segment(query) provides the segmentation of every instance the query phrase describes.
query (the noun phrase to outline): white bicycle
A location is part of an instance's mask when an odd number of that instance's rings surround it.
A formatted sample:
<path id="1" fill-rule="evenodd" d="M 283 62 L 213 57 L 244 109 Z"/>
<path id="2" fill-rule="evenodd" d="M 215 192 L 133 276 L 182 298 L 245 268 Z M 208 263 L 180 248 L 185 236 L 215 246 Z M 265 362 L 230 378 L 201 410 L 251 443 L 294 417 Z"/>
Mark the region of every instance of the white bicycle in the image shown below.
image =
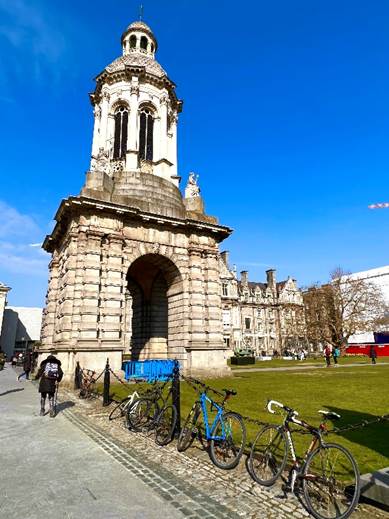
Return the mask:
<path id="1" fill-rule="evenodd" d="M 137 391 L 130 394 L 114 407 L 109 416 L 109 420 L 113 420 L 124 417 L 126 414 L 128 409 L 131 407 L 129 412 L 132 414 L 136 413 L 138 405 L 139 398 L 140 396 Z"/>

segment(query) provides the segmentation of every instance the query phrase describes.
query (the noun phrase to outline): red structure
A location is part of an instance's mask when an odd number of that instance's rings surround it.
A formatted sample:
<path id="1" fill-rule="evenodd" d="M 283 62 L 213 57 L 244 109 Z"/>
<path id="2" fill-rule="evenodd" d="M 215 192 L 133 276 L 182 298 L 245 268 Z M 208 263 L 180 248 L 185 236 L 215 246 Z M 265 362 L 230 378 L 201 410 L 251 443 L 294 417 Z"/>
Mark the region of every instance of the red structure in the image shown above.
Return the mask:
<path id="1" fill-rule="evenodd" d="M 378 357 L 385 356 L 389 356 L 389 343 L 380 344 L 374 343 L 366 343 L 362 344 L 355 344 L 351 345 L 346 348 L 346 354 L 366 355 L 369 356 L 370 350 L 370 346 L 373 345 L 375 346 L 377 355 Z"/>

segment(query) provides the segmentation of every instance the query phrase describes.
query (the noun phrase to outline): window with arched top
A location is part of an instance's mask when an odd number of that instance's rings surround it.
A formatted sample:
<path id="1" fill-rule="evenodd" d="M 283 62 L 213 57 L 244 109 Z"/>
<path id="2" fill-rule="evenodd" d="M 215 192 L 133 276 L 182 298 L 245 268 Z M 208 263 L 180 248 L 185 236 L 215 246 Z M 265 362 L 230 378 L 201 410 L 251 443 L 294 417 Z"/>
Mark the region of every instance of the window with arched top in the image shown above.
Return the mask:
<path id="1" fill-rule="evenodd" d="M 128 118 L 128 110 L 126 106 L 121 105 L 116 109 L 114 118 L 115 120 L 114 147 L 113 158 L 115 159 L 124 157 L 126 153 L 127 149 Z"/>
<path id="2" fill-rule="evenodd" d="M 132 35 L 130 38 L 129 42 L 130 44 L 130 48 L 136 48 L 137 39 L 135 35 Z"/>
<path id="3" fill-rule="evenodd" d="M 143 107 L 140 112 L 140 119 L 139 142 L 139 159 L 144 160 L 153 161 L 153 132 L 154 120 L 152 110 L 147 107 Z"/>
<path id="4" fill-rule="evenodd" d="M 148 41 L 146 37 L 144 36 L 142 36 L 140 41 L 140 45 L 141 49 L 146 50 L 147 50 Z"/>

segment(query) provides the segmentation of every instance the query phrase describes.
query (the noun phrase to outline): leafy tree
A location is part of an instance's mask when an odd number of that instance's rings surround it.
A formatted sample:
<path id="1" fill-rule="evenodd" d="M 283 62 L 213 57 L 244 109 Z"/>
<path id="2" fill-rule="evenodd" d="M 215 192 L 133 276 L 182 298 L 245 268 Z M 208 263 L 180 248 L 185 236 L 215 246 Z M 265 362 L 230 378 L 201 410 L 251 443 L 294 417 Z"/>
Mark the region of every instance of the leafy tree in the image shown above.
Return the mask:
<path id="1" fill-rule="evenodd" d="M 324 285 L 315 284 L 307 289 L 304 293 L 304 298 L 307 332 L 307 337 L 312 344 L 316 345 L 328 342 L 344 350 L 352 334 L 376 330 L 389 323 L 388 314 L 388 308 L 385 302 L 382 292 L 378 286 L 368 280 L 352 276 L 339 267 L 331 273 L 329 282 Z"/>

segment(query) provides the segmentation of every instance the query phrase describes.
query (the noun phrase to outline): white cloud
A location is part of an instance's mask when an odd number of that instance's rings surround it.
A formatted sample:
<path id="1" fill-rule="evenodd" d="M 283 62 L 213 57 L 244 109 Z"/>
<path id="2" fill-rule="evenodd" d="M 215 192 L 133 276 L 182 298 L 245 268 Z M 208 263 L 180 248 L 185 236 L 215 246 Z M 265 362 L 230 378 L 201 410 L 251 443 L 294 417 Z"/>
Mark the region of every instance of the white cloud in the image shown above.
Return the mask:
<path id="1" fill-rule="evenodd" d="M 31 239 L 35 240 L 43 238 L 44 234 L 36 222 L 30 215 L 22 213 L 0 200 L 0 274 L 3 282 L 7 276 L 7 273 L 34 276 L 47 276 L 47 267 L 49 260 L 49 255 L 40 248 L 41 242 L 34 241 L 32 244 Z"/>
<path id="2" fill-rule="evenodd" d="M 8 238 L 35 236 L 41 234 L 39 227 L 31 216 L 19 212 L 19 211 L 0 200 L 0 238 Z"/>

